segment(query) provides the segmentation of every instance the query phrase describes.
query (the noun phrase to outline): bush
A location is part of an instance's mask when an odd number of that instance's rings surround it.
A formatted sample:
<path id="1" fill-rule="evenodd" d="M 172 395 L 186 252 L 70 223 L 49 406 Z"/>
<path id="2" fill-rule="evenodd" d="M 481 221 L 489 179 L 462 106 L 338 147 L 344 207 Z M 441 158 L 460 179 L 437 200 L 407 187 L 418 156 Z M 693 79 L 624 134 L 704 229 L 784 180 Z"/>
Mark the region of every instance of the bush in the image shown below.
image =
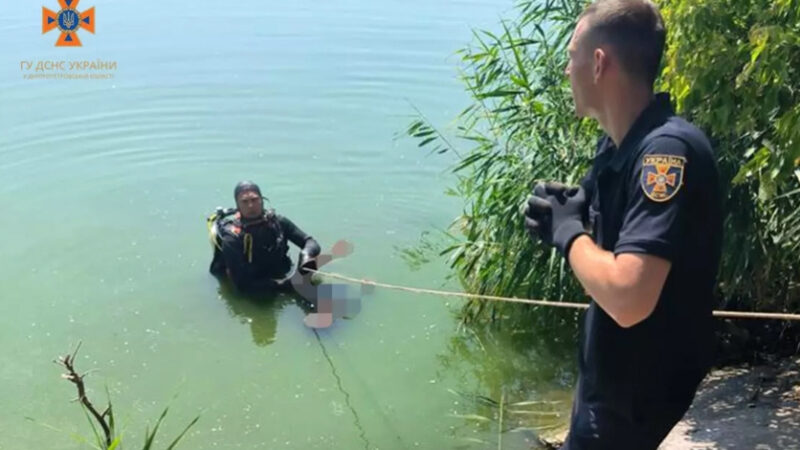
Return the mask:
<path id="1" fill-rule="evenodd" d="M 800 163 L 800 2 L 793 0 L 756 0 L 744 2 L 735 0 L 663 0 L 662 10 L 668 25 L 669 35 L 666 63 L 662 78 L 664 87 L 672 93 L 681 112 L 707 131 L 713 137 L 725 189 L 726 212 L 724 249 L 720 275 L 720 286 L 726 305 L 744 309 L 778 311 L 797 311 L 800 304 L 800 264 L 800 229 L 798 222 L 800 171 L 796 168 Z"/>
<path id="2" fill-rule="evenodd" d="M 465 153 L 442 137 L 434 127 L 423 120 L 414 121 L 406 132 L 421 140 L 419 145 L 440 152 L 454 152 L 460 160 L 452 170 L 458 180 L 450 193 L 465 199 L 464 213 L 454 222 L 452 238 L 457 241 L 442 252 L 450 255 L 450 264 L 467 291 L 495 295 L 574 300 L 583 296 L 580 286 L 567 272 L 563 259 L 556 252 L 532 245 L 524 228 L 521 212 L 535 180 L 556 179 L 576 183 L 589 167 L 597 135 L 595 124 L 575 120 L 568 82 L 564 75 L 566 50 L 575 18 L 582 10 L 583 2 L 578 0 L 528 1 L 519 4 L 519 19 L 502 23 L 502 33 L 474 32 L 475 43 L 459 52 L 464 64 L 460 77 L 474 102 L 457 117 L 458 137 L 471 146 Z M 468 322 L 507 317 L 519 326 L 574 324 L 575 312 L 471 300 L 463 309 L 463 319 Z"/>
<path id="3" fill-rule="evenodd" d="M 721 171 L 726 210 L 724 247 L 719 280 L 721 306 L 744 310 L 799 311 L 800 300 L 800 112 L 800 0 L 660 0 L 669 35 L 660 87 L 670 92 L 679 112 L 705 130 L 713 140 Z M 468 142 L 469 150 L 458 149 L 425 120 L 413 121 L 406 133 L 420 140 L 419 146 L 457 154 L 458 162 L 452 169 L 457 181 L 450 193 L 464 198 L 464 210 L 448 236 L 455 241 L 441 252 L 450 255 L 450 265 L 467 291 L 497 295 L 572 300 L 583 298 L 583 292 L 556 253 L 531 245 L 524 230 L 521 211 L 534 180 L 559 180 L 575 183 L 587 170 L 599 132 L 592 122 L 575 120 L 567 79 L 563 74 L 568 40 L 585 2 L 581 0 L 523 1 L 517 5 L 518 18 L 501 22 L 502 33 L 476 31 L 473 43 L 459 52 L 463 63 L 461 78 L 473 101 L 457 118 L 459 143 Z M 498 317 L 511 319 L 512 326 L 560 327 L 574 323 L 574 313 L 471 300 L 462 311 L 463 320 L 494 322 Z M 794 346 L 800 336 L 783 322 L 750 322 L 746 326 L 774 351 L 778 336 Z"/>

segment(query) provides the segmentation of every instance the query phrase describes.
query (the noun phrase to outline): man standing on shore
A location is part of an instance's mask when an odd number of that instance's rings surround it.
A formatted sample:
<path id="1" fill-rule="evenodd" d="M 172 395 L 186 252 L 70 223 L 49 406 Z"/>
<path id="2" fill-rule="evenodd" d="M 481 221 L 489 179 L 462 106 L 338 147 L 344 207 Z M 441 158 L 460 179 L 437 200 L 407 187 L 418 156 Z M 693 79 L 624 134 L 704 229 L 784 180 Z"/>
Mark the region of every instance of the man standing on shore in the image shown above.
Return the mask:
<path id="1" fill-rule="evenodd" d="M 596 119 L 606 135 L 599 141 L 592 169 L 577 188 L 554 183 L 538 184 L 528 202 L 524 220 L 532 238 L 555 246 L 567 260 L 580 283 L 592 298 L 582 330 L 578 381 L 569 434 L 563 449 L 655 450 L 692 403 L 696 388 L 710 367 L 713 348 L 712 300 L 721 251 L 722 219 L 719 176 L 711 146 L 703 132 L 674 114 L 667 94 L 654 94 L 653 86 L 664 48 L 666 31 L 657 7 L 649 0 L 600 0 L 588 6 L 580 17 L 569 46 L 569 62 L 565 72 L 570 80 L 577 116 Z"/>

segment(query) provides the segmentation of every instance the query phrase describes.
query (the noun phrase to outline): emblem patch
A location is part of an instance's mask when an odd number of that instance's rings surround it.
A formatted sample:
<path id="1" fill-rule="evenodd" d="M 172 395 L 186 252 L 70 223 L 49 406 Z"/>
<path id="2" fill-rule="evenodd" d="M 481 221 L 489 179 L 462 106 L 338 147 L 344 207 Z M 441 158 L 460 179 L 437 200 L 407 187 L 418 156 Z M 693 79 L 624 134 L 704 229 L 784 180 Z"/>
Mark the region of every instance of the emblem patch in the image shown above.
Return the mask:
<path id="1" fill-rule="evenodd" d="M 645 195 L 650 199 L 656 202 L 665 202 L 674 197 L 683 185 L 683 181 L 684 167 L 686 163 L 686 159 L 680 156 L 668 155 L 645 155 L 642 162 L 641 183 Z"/>

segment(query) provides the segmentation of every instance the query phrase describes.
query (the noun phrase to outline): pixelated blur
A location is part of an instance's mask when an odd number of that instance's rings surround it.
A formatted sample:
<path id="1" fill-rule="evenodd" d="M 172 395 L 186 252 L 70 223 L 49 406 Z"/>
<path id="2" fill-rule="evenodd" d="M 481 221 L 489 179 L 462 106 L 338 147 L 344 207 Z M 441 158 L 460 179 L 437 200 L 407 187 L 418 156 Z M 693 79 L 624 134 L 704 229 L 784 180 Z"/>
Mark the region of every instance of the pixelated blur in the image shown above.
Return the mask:
<path id="1" fill-rule="evenodd" d="M 302 268 L 294 273 L 290 280 L 294 289 L 306 302 L 304 306 L 307 312 L 304 322 L 308 326 L 314 328 L 325 328 L 331 326 L 335 319 L 344 318 L 350 319 L 356 316 L 361 310 L 361 297 L 373 293 L 374 287 L 367 285 L 356 286 L 342 283 L 326 283 L 314 284 L 314 274 Z M 329 252 L 318 255 L 309 268 L 316 269 L 336 259 L 344 257 L 352 253 L 354 245 L 344 240 L 340 240 L 334 244 Z"/>

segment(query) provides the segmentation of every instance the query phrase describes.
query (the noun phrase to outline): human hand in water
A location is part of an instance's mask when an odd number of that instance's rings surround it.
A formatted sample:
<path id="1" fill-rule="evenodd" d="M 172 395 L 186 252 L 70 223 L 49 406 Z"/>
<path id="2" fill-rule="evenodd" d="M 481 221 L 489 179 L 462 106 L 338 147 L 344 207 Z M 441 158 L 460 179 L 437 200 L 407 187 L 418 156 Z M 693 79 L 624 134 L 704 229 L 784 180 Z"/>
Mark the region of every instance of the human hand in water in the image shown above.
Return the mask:
<path id="1" fill-rule="evenodd" d="M 316 259 L 318 268 L 321 267 L 335 259 L 341 258 L 350 255 L 354 249 L 354 245 L 343 239 L 335 243 L 328 252 L 319 255 Z"/>
<path id="2" fill-rule="evenodd" d="M 342 257 L 347 256 L 353 252 L 353 244 L 345 240 L 339 240 L 331 247 L 330 253 L 334 258 L 338 258 Z"/>

